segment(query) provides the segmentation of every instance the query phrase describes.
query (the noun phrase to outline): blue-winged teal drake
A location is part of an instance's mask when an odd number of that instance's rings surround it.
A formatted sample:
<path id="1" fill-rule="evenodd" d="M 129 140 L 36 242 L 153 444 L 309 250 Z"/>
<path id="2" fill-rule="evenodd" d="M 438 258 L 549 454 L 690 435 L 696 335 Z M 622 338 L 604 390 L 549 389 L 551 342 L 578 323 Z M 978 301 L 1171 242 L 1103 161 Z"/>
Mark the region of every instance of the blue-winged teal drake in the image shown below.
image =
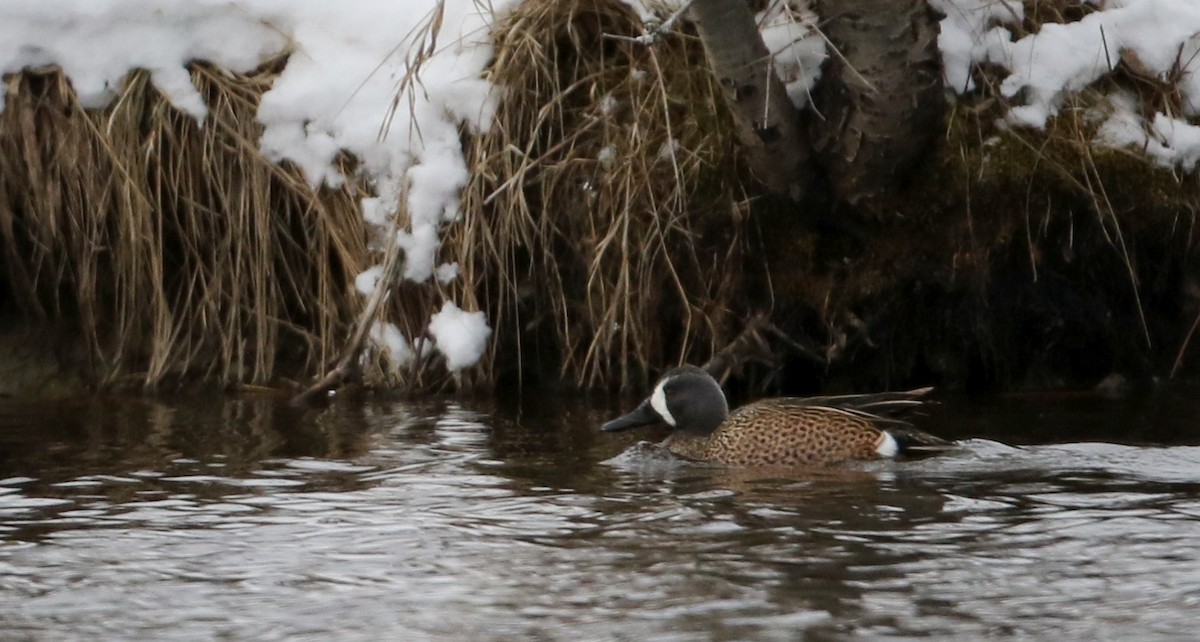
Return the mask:
<path id="1" fill-rule="evenodd" d="M 669 371 L 658 381 L 650 397 L 629 413 L 602 425 L 604 431 L 618 431 L 662 421 L 675 429 L 663 444 L 672 452 L 690 459 L 740 466 L 793 466 L 831 464 L 843 461 L 893 457 L 905 453 L 930 453 L 954 449 L 952 443 L 912 428 L 908 422 L 890 415 L 920 406 L 928 388 L 904 392 L 802 398 L 771 398 L 746 405 L 730 414 L 724 394 L 716 380 L 704 370 L 693 366 L 683 366 Z"/>

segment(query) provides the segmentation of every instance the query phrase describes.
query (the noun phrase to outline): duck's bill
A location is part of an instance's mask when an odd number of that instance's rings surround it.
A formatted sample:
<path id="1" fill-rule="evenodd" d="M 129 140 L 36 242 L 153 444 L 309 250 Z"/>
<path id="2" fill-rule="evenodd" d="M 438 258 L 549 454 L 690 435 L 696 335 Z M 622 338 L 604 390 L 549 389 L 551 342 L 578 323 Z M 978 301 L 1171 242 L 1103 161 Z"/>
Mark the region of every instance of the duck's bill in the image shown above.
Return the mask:
<path id="1" fill-rule="evenodd" d="M 659 423 L 661 419 L 651 406 L 649 400 L 646 400 L 631 412 L 621 417 L 608 421 L 601 426 L 602 430 L 608 432 L 620 431 L 641 426 Z"/>

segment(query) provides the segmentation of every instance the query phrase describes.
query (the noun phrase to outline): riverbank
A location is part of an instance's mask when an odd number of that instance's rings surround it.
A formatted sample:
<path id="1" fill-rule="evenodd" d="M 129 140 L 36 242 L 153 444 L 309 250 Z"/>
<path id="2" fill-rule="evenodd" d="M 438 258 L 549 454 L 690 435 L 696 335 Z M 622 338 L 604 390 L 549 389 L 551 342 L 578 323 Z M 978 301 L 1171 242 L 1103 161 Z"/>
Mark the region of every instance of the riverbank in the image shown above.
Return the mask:
<path id="1" fill-rule="evenodd" d="M 233 14 L 210 6 L 182 9 L 164 29 L 227 24 L 237 45 L 198 62 L 214 31 L 185 28 L 188 47 L 161 49 L 164 58 L 138 71 L 82 68 L 62 42 L 46 40 L 36 68 L 16 53 L 5 60 L 5 105 L 0 126 L 0 239 L 5 257 L 0 294 L 13 333 L 33 329 L 57 346 L 52 357 L 92 388 L 265 385 L 295 391 L 320 377 L 416 392 L 523 386 L 639 389 L 669 365 L 725 357 L 736 388 L 800 392 L 934 385 L 967 390 L 1093 386 L 1115 375 L 1138 385 L 1200 373 L 1193 337 L 1200 315 L 1200 276 L 1193 239 L 1199 189 L 1192 150 L 1195 39 L 1176 27 L 1146 39 L 1143 29 L 1171 0 L 1045 6 L 937 1 L 947 101 L 931 146 L 913 157 L 897 186 L 858 206 L 819 179 L 799 201 L 771 193 L 756 181 L 700 42 L 686 20 L 651 45 L 630 41 L 646 29 L 640 9 L 614 0 L 512 3 L 488 17 L 455 2 L 423 4 L 391 18 L 406 29 L 363 28 L 354 7 L 333 17 L 304 7 L 284 16 L 248 0 Z M 824 52 L 810 11 L 773 3 L 757 16 L 795 103 L 805 106 Z M 33 9 L 16 16 L 35 25 L 64 27 Z M 98 44 L 118 59 L 129 51 L 116 39 Z M 1089 53 L 1106 56 L 1100 67 L 1075 64 Z M 129 23 L 120 15 L 100 14 L 117 28 Z"/>

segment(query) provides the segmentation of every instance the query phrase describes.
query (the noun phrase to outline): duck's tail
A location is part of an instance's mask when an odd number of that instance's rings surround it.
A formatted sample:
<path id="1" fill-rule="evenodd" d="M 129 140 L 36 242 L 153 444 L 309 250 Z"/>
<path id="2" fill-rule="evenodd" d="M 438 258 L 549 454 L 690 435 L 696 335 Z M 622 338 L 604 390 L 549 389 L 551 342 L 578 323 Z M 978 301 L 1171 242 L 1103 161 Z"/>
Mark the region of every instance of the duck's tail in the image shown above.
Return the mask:
<path id="1" fill-rule="evenodd" d="M 896 440 L 899 455 L 918 456 L 936 454 L 955 450 L 959 447 L 953 442 L 935 436 L 920 430 L 907 426 L 889 426 L 884 430 Z"/>
<path id="2" fill-rule="evenodd" d="M 849 414 L 866 419 L 891 437 L 891 445 L 885 439 L 877 452 L 884 456 L 922 456 L 956 450 L 958 446 L 954 442 L 943 439 L 912 427 L 908 417 L 913 414 L 918 414 L 931 403 L 927 398 L 934 388 L 927 387 L 904 391 L 810 397 L 795 400 L 799 405 L 821 407 Z"/>

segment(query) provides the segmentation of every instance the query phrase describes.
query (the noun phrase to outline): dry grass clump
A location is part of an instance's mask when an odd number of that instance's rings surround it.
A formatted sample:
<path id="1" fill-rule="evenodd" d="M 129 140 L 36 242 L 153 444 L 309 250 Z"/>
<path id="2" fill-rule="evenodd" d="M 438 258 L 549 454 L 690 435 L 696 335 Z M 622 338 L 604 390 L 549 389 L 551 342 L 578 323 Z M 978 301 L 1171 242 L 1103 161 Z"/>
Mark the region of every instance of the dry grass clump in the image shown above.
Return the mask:
<path id="1" fill-rule="evenodd" d="M 1067 196 L 1093 217 L 1104 243 L 1114 251 L 1123 263 L 1141 327 L 1142 341 L 1151 343 L 1142 301 L 1138 261 L 1131 238 L 1148 229 L 1194 225 L 1199 204 L 1194 197 L 1197 174 L 1158 166 L 1140 150 L 1107 148 L 1096 143 L 1102 121 L 1112 110 L 1108 97 L 1115 93 L 1132 96 L 1145 122 L 1151 122 L 1158 112 L 1181 119 L 1185 111 L 1178 85 L 1190 68 L 1200 65 L 1200 59 L 1186 59 L 1182 49 L 1171 71 L 1161 75 L 1146 68 L 1131 50 L 1107 52 L 1115 62 L 1109 74 L 1093 86 L 1070 97 L 1042 132 L 1021 128 L 1001 129 L 996 126 L 1011 106 L 999 91 L 1001 75 L 985 66 L 975 71 L 981 98 L 950 121 L 953 129 L 967 123 L 968 138 L 959 140 L 963 164 L 984 181 L 1003 186 L 1015 180 L 1024 183 L 1024 207 L 1011 210 L 1018 228 L 1010 231 L 1027 246 L 1030 271 L 1036 281 L 1040 253 L 1039 242 L 1056 226 L 1052 219 L 1076 214 L 1061 205 L 1066 199 L 1058 197 L 1059 207 L 1050 208 L 1053 193 Z M 1016 30 L 1015 38 L 1038 32 L 1047 24 L 1075 22 L 1099 10 L 1095 5 L 1077 0 L 1025 0 L 1025 22 Z M 1179 237 L 1185 254 L 1193 250 L 1189 235 Z M 1067 221 L 1067 234 L 1084 221 Z M 959 135 L 952 133 L 946 138 L 955 140 Z"/>
<path id="2" fill-rule="evenodd" d="M 640 34 L 643 24 L 626 5 L 616 0 L 527 0 L 501 21 L 493 35 L 497 53 L 488 77 L 503 90 L 496 121 L 489 133 L 472 142 L 468 153 L 473 178 L 462 199 L 468 217 L 448 241 L 460 254 L 466 279 L 486 306 L 500 340 L 496 366 L 531 366 L 529 358 L 558 369 L 560 376 L 580 386 L 634 385 L 665 365 L 687 360 L 702 361 L 737 333 L 741 309 L 742 222 L 748 209 L 734 131 L 722 109 L 714 79 L 703 64 L 700 44 L 693 37 L 673 36 L 650 48 L 605 36 Z"/>
<path id="3" fill-rule="evenodd" d="M 902 217 L 870 232 L 861 244 L 839 242 L 834 235 L 767 239 L 778 302 L 778 318 L 801 317 L 815 310 L 816 323 L 784 326 L 793 334 L 827 338 L 825 381 L 850 381 L 856 387 L 875 375 L 875 385 L 919 384 L 933 372 L 952 385 L 1041 384 L 1060 376 L 1103 376 L 1113 371 L 1164 374 L 1184 371 L 1181 362 L 1193 363 L 1200 316 L 1194 284 L 1200 174 L 1157 165 L 1140 150 L 1106 148 L 1095 143 L 1113 89 L 1135 95 L 1145 118 L 1161 112 L 1178 117 L 1184 112 L 1175 81 L 1200 62 L 1181 56 L 1172 72 L 1157 78 L 1127 52 L 1107 77 L 1068 100 L 1042 131 L 1001 125 L 1011 105 L 998 89 L 1006 71 L 984 65 L 973 72 L 979 91 L 955 101 L 939 148 L 915 181 L 890 195 Z M 1081 20 L 1096 7 L 1065 1 L 1025 2 L 1027 21 L 1018 34 L 1037 32 L 1043 23 Z"/>
<path id="4" fill-rule="evenodd" d="M 1024 314 L 1071 329 L 1056 340 L 1054 327 L 1047 322 L 1043 333 L 1060 348 L 1091 340 L 1104 347 L 1091 353 L 1112 355 L 1113 367 L 1136 373 L 1139 367 L 1175 377 L 1192 341 L 1188 327 L 1200 323 L 1195 295 L 1186 290 L 1196 251 L 1195 233 L 1200 212 L 1200 174 L 1158 165 L 1140 150 L 1110 148 L 1095 142 L 1108 105 L 1108 92 L 1138 82 L 1121 67 L 1095 87 L 1070 97 L 1044 130 L 995 128 L 1007 107 L 1002 101 L 983 102 L 980 111 L 961 110 L 951 121 L 943 157 L 959 178 L 956 187 L 965 203 L 965 218 L 945 223 L 952 237 L 960 239 L 952 260 L 961 281 L 977 280 L 980 291 L 997 291 L 999 274 L 1016 274 L 1027 280 Z M 1170 104 L 1172 90 L 1143 83 L 1142 109 Z M 988 348 L 995 365 L 1042 339 L 1021 344 Z M 1060 355 L 1054 368 L 1069 369 Z"/>
<path id="5" fill-rule="evenodd" d="M 4 252 L 7 292 L 26 317 L 83 339 L 97 384 L 138 384 L 149 389 L 182 376 L 227 382 L 265 382 L 283 361 L 305 370 L 332 358 L 358 303 L 349 285 L 366 258 L 365 237 L 352 188 L 314 193 L 297 170 L 272 163 L 257 150 L 261 126 L 254 121 L 258 101 L 282 66 L 282 59 L 248 75 L 234 75 L 205 64 L 192 64 L 192 77 L 211 111 L 204 124 L 175 109 L 154 88 L 147 72 L 130 73 L 108 108 L 89 111 L 80 106 L 66 78 L 57 70 L 6 77 L 7 102 L 0 120 L 0 242 Z"/>
<path id="6" fill-rule="evenodd" d="M 1077 21 L 1099 10 L 1094 4 L 1085 0 L 1024 0 L 1025 18 L 1017 33 L 1018 38 L 1040 30 L 1041 26 L 1047 23 L 1067 23 Z"/>

